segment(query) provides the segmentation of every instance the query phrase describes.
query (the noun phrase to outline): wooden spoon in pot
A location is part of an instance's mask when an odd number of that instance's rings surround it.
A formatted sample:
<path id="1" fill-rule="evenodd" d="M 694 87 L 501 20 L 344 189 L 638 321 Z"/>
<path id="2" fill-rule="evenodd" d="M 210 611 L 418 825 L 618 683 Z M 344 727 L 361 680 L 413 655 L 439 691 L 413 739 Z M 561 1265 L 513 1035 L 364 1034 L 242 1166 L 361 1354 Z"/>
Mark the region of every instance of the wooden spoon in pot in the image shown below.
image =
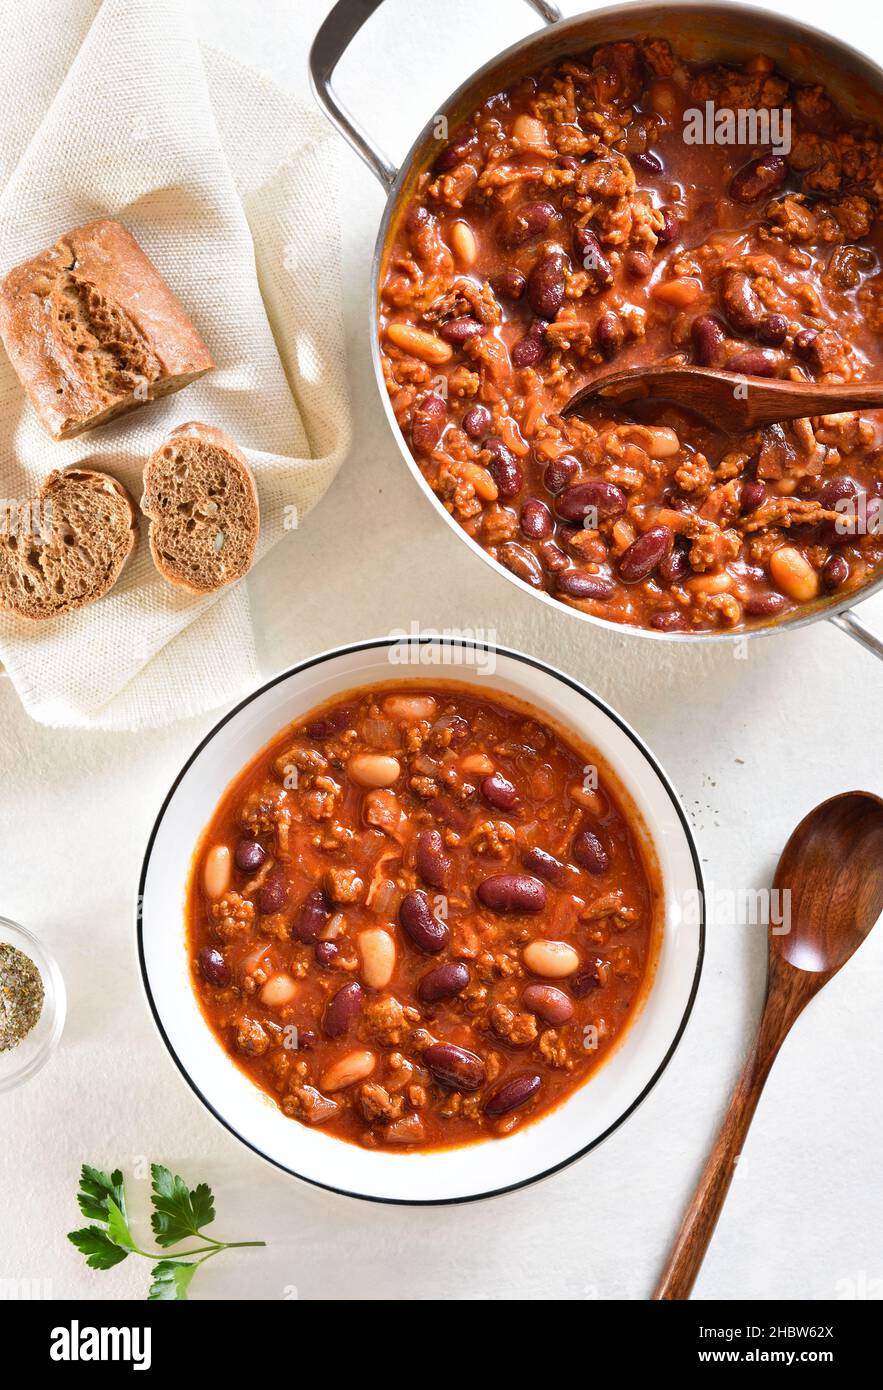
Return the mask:
<path id="1" fill-rule="evenodd" d="M 781 894 L 788 892 L 790 930 L 770 925 L 767 995 L 757 1035 L 734 1092 L 730 1105 L 653 1297 L 656 1301 L 688 1299 L 720 1213 L 760 1095 L 781 1044 L 805 1005 L 836 974 L 862 943 L 883 910 L 883 800 L 869 793 L 857 791 L 835 796 L 812 810 L 793 832 L 779 860 L 773 886 Z"/>
<path id="2" fill-rule="evenodd" d="M 829 385 L 749 376 L 706 367 L 660 367 L 636 368 L 605 374 L 573 394 L 561 414 L 580 414 L 588 405 L 600 403 L 622 404 L 659 402 L 677 406 L 732 434 L 781 421 L 866 408 L 883 408 L 883 384 L 868 382 Z"/>

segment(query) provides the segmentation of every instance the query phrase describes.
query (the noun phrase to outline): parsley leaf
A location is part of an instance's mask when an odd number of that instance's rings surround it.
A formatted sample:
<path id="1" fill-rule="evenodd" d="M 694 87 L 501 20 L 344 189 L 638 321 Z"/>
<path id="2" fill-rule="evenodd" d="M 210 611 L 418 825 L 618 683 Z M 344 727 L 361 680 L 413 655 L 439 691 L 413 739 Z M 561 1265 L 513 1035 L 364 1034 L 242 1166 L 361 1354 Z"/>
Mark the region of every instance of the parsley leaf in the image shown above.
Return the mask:
<path id="1" fill-rule="evenodd" d="M 108 1221 L 108 1199 L 112 1199 L 125 1218 L 126 1209 L 124 1185 L 122 1171 L 116 1170 L 110 1175 L 88 1165 L 83 1165 L 81 1170 L 80 1187 L 77 1198 L 82 1214 L 89 1220 Z"/>
<path id="2" fill-rule="evenodd" d="M 181 1177 L 172 1174 L 169 1169 L 158 1165 L 151 1166 L 153 1192 L 152 1201 L 154 1208 L 151 1223 L 158 1245 L 167 1247 L 191 1236 L 198 1236 L 203 1227 L 214 1221 L 215 1213 L 212 1192 L 206 1184 L 201 1184 L 191 1191 Z"/>
<path id="3" fill-rule="evenodd" d="M 109 1269 L 127 1258 L 129 1251 L 116 1244 L 105 1230 L 97 1226 L 93 1225 L 69 1233 L 68 1238 L 87 1258 L 87 1265 L 94 1269 Z"/>
<path id="4" fill-rule="evenodd" d="M 148 1292 L 148 1300 L 155 1301 L 186 1300 L 188 1287 L 197 1268 L 197 1263 L 186 1263 L 170 1260 L 162 1260 L 151 1270 L 153 1281 Z"/>
<path id="5" fill-rule="evenodd" d="M 107 1232 L 109 1237 L 115 1244 L 128 1251 L 137 1251 L 137 1246 L 130 1231 L 126 1217 L 114 1199 L 109 1197 L 107 1200 L 108 1212 Z"/>
<path id="6" fill-rule="evenodd" d="M 116 1169 L 110 1174 L 88 1165 L 82 1165 L 77 1201 L 81 1211 L 93 1224 L 69 1233 L 67 1238 L 86 1257 L 87 1265 L 94 1269 L 109 1269 L 126 1259 L 130 1253 L 155 1261 L 148 1298 L 152 1300 L 186 1300 L 190 1283 L 199 1265 L 226 1249 L 263 1246 L 263 1241 L 225 1242 L 204 1234 L 203 1228 L 215 1220 L 214 1200 L 210 1188 L 204 1183 L 190 1190 L 182 1178 L 161 1165 L 151 1165 L 153 1211 L 151 1222 L 158 1246 L 163 1248 L 196 1238 L 202 1244 L 180 1251 L 180 1258 L 160 1258 L 160 1251 L 150 1252 L 140 1247 L 130 1228 L 122 1172 Z"/>

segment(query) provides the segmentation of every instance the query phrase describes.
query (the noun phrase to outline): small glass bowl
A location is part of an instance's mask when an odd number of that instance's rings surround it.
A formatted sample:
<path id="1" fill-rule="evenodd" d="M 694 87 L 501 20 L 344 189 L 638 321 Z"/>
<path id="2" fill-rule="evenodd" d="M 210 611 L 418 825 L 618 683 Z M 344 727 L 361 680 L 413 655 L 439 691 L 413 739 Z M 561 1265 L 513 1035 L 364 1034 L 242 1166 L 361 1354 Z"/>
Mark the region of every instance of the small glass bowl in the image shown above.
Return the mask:
<path id="1" fill-rule="evenodd" d="M 0 1052 L 0 1092 L 9 1091 L 24 1083 L 36 1074 L 49 1059 L 58 1045 L 64 1026 L 66 1011 L 66 991 L 62 975 L 55 958 L 45 945 L 29 931 L 0 915 L 0 943 L 8 943 L 30 958 L 40 972 L 44 989 L 44 1001 L 41 1015 L 35 1026 L 23 1041 L 13 1048 Z"/>

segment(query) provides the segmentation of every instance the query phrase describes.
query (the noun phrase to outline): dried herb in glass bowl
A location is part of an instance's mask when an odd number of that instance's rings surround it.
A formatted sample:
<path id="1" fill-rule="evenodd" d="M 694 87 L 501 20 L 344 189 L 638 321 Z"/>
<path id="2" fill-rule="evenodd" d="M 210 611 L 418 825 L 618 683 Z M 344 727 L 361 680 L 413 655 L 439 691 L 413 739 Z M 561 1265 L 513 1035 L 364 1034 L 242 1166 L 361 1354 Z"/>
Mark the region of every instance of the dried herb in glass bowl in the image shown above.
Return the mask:
<path id="1" fill-rule="evenodd" d="M 0 1052 L 8 1051 L 17 1046 L 28 1036 L 40 1018 L 44 1002 L 44 986 L 40 971 L 29 956 L 11 944 L 0 941 Z"/>

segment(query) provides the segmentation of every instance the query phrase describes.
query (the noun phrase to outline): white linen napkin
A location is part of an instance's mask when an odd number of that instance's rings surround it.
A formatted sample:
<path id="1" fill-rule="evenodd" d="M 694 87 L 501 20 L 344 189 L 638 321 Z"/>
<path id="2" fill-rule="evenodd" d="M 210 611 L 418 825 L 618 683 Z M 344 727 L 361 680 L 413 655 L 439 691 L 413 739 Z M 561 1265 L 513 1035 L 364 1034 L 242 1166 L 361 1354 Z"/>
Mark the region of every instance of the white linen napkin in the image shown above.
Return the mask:
<path id="1" fill-rule="evenodd" d="M 246 453 L 257 479 L 263 519 L 258 559 L 277 543 L 297 544 L 297 528 L 328 486 L 349 444 L 350 425 L 341 316 L 341 272 L 337 203 L 337 140 L 319 113 L 229 57 L 198 43 L 181 0 L 0 0 L 0 180 L 0 274 L 48 246 L 70 228 L 99 217 L 115 217 L 128 227 L 172 287 L 210 348 L 217 368 L 188 388 L 74 440 L 55 443 L 44 433 L 7 359 L 0 349 L 0 499 L 25 500 L 51 470 L 81 462 L 117 476 L 139 502 L 143 462 L 173 426 L 192 418 L 223 427 Z M 124 729 L 159 725 L 217 707 L 255 682 L 257 666 L 245 581 L 219 595 L 195 598 L 161 580 L 151 563 L 143 518 L 137 549 L 110 595 L 77 612 L 38 624 L 0 614 L 0 656 L 29 714 L 46 724 Z"/>

